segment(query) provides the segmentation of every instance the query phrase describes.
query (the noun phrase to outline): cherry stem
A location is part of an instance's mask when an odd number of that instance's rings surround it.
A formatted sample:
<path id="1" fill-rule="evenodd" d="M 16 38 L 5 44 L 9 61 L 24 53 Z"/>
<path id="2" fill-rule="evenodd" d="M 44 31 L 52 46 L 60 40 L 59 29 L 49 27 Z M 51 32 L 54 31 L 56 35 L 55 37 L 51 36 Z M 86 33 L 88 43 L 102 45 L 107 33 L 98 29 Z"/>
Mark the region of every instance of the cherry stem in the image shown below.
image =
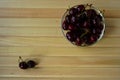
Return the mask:
<path id="1" fill-rule="evenodd" d="M 20 55 L 18 61 L 19 62 L 23 61 L 22 57 Z"/>
<path id="2" fill-rule="evenodd" d="M 79 37 L 81 38 L 89 32 L 89 31 L 85 29 L 85 33 L 84 33 Z"/>
<path id="3" fill-rule="evenodd" d="M 91 7 L 92 7 L 93 4 L 88 5 Z"/>
<path id="4" fill-rule="evenodd" d="M 67 11 L 70 9 L 70 5 L 69 4 Z"/>
<path id="5" fill-rule="evenodd" d="M 102 10 L 100 11 L 104 16 L 105 11 L 106 10 Z"/>

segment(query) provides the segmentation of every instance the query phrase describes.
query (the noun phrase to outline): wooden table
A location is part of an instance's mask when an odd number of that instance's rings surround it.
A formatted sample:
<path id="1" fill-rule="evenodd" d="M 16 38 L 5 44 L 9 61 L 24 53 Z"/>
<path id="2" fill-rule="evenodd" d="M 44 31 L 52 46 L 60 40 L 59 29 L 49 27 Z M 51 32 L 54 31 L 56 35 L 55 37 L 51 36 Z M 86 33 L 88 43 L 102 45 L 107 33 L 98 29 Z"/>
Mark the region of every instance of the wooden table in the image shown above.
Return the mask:
<path id="1" fill-rule="evenodd" d="M 120 0 L 65 0 L 0 0 L 0 80 L 55 80 L 120 80 Z M 104 37 L 99 42 L 92 46 L 83 48 L 74 46 L 64 38 L 63 34 L 62 34 L 60 26 L 61 26 L 61 18 L 63 14 L 69 6 L 71 6 L 79 4 L 85 4 L 87 3 L 92 3 L 93 4 L 101 10 L 105 10 L 106 30 Z M 24 60 L 33 59 L 35 59 L 39 64 L 33 69 L 21 70 L 18 66 L 18 56 L 22 56 Z"/>

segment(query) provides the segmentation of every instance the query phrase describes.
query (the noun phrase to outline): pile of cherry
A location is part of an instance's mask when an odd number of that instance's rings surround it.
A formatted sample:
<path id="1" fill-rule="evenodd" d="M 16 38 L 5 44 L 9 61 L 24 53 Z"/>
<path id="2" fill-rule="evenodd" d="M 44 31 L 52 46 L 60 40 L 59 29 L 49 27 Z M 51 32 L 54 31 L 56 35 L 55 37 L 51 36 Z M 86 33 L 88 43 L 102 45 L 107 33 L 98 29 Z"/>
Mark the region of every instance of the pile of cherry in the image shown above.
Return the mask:
<path id="1" fill-rule="evenodd" d="M 66 10 L 68 11 L 64 14 L 62 22 L 62 26 L 63 32 L 67 39 L 74 44 L 78 46 L 85 46 L 90 45 L 94 43 L 99 40 L 102 36 L 104 32 L 105 27 L 104 22 L 104 18 L 101 12 L 95 9 L 95 7 L 94 9 L 92 5 L 88 5 L 89 4 L 85 5 L 79 5 L 69 8 L 71 9 Z"/>

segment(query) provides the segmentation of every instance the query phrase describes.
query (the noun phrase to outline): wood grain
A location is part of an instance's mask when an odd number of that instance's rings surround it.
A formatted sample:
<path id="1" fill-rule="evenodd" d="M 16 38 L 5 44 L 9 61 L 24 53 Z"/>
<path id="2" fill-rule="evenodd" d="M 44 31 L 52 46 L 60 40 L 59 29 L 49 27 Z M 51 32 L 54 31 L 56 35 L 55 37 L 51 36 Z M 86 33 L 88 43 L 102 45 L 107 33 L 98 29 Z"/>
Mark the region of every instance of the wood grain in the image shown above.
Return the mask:
<path id="1" fill-rule="evenodd" d="M 44 46 L 48 47 L 46 46 L 51 47 L 53 46 L 58 47 L 77 47 L 73 45 L 67 40 L 63 37 L 56 37 L 58 38 L 54 37 L 42 37 L 44 38 L 40 37 L 33 37 L 35 38 L 31 37 L 3 37 L 5 38 L 0 37 L 0 45 L 3 46 L 22 46 L 20 47 L 27 46 L 38 46 L 38 47 L 42 46 L 40 47 Z M 119 43 L 120 39 L 120 38 L 108 38 L 104 38 L 104 42 L 103 39 L 101 40 L 97 43 L 91 46 L 92 47 L 120 47 Z M 111 41 L 109 40 L 111 39 Z"/>
<path id="2" fill-rule="evenodd" d="M 29 56 L 27 57 L 32 56 L 39 56 L 37 55 L 41 56 L 39 55 L 44 56 L 120 56 L 119 52 L 120 54 L 119 46 L 118 48 L 116 47 L 104 47 L 106 48 L 102 47 L 98 48 L 99 47 L 89 47 L 85 48 L 77 47 L 55 47 L 55 46 L 47 48 L 42 46 L 42 47 L 33 46 L 21 47 L 8 46 L 2 47 L 1 45 L 0 50 L 0 54 L 1 58 L 3 56 L 12 56 L 16 57 L 21 56 Z"/>
<path id="3" fill-rule="evenodd" d="M 27 77 L 0 77 L 0 80 L 9 80 L 7 79 L 12 80 L 16 80 L 16 79 L 17 78 L 17 80 L 112 80 L 116 79 L 114 80 L 119 80 L 119 77 L 115 78 L 117 77 L 111 77 L 113 78 L 109 77 L 110 78 L 106 77 L 108 78 L 104 77 L 81 77 L 67 78 L 64 77 L 54 78 L 55 77 L 51 78 L 52 77 L 47 78 L 43 78 L 37 77 L 38 78 L 34 77 L 30 77 L 29 79 L 29 77 L 25 78 Z"/>
<path id="4" fill-rule="evenodd" d="M 66 67 L 68 68 L 61 67 L 63 68 L 56 67 L 58 68 L 53 67 L 55 68 L 40 68 L 25 70 L 20 70 L 19 68 L 15 67 L 1 67 L 0 70 L 2 73 L 0 73 L 0 77 L 8 77 L 6 76 L 11 77 L 31 77 L 31 75 L 34 75 L 34 77 L 57 77 L 55 78 L 59 77 L 57 78 L 62 77 L 67 77 L 71 78 L 76 77 L 108 77 L 109 75 L 109 78 L 118 77 L 119 77 L 120 69 L 118 68 L 73 68 L 69 67 L 71 68 Z M 91 73 L 88 73 L 89 72 Z"/>
<path id="5" fill-rule="evenodd" d="M 61 8 L 57 9 L 59 8 L 53 8 L 55 9 L 51 8 L 0 8 L 0 14 L 1 12 L 0 17 L 1 18 L 61 18 L 64 13 L 62 12 L 64 12 L 68 9 Z M 120 10 L 119 9 L 117 10 L 113 10 L 109 9 L 111 10 L 107 9 L 107 11 L 105 8 L 104 16 L 108 18 L 120 18 Z"/>
<path id="6" fill-rule="evenodd" d="M 111 0 L 107 1 L 107 6 L 106 3 L 104 0 L 97 1 L 95 0 L 90 1 L 88 0 L 81 0 L 83 1 L 79 0 L 73 0 L 75 1 L 69 0 L 60 0 L 62 1 L 56 0 L 49 0 L 51 1 L 46 0 L 42 1 L 44 0 L 33 0 L 35 1 L 31 0 L 24 0 L 20 1 L 12 0 L 0 0 L 0 7 L 5 8 L 3 7 L 16 8 L 69 8 L 67 7 L 79 4 L 84 4 L 88 3 L 89 4 L 93 4 L 98 7 L 105 9 L 119 9 L 119 2 L 120 4 L 119 0 L 114 0 L 116 1 Z"/>
<path id="7" fill-rule="evenodd" d="M 22 58 L 27 61 L 28 60 L 30 59 L 37 60 L 38 63 L 40 63 L 36 66 L 39 67 L 66 67 L 64 68 L 69 67 L 69 68 L 72 67 L 70 68 L 75 67 L 79 67 L 77 68 L 82 67 L 82 68 L 85 67 L 83 68 L 89 67 L 87 68 L 91 67 L 95 68 L 94 67 L 100 68 L 98 67 L 104 67 L 108 68 L 110 67 L 114 68 L 112 67 L 118 67 L 119 69 L 120 65 L 120 58 L 119 58 L 120 56 L 46 56 L 40 55 L 34 56 L 32 55 L 30 56 Z M 1 66 L 17 66 L 19 58 L 17 57 L 6 57 L 2 56 L 1 58 L 0 56 L 0 60 L 1 62 L 0 61 Z"/>

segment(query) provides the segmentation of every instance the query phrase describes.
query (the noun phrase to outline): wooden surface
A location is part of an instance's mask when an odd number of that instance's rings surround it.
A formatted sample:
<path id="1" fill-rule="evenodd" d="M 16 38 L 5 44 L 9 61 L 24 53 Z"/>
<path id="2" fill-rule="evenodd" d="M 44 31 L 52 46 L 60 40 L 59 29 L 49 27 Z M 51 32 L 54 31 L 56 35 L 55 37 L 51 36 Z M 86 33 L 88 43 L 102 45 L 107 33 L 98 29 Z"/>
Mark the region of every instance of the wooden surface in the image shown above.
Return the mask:
<path id="1" fill-rule="evenodd" d="M 0 0 L 0 80 L 54 80 L 120 80 L 120 0 Z M 69 6 L 77 5 L 82 3 L 84 4 L 88 3 L 92 3 L 93 4 L 101 10 L 105 9 L 105 11 L 106 31 L 104 37 L 99 42 L 92 46 L 83 48 L 74 46 L 65 39 L 62 34 L 60 26 L 61 26 L 61 18 L 63 14 Z M 25 59 L 35 59 L 39 64 L 33 69 L 23 70 L 19 69 L 18 64 L 18 56 L 22 56 L 24 60 Z"/>

